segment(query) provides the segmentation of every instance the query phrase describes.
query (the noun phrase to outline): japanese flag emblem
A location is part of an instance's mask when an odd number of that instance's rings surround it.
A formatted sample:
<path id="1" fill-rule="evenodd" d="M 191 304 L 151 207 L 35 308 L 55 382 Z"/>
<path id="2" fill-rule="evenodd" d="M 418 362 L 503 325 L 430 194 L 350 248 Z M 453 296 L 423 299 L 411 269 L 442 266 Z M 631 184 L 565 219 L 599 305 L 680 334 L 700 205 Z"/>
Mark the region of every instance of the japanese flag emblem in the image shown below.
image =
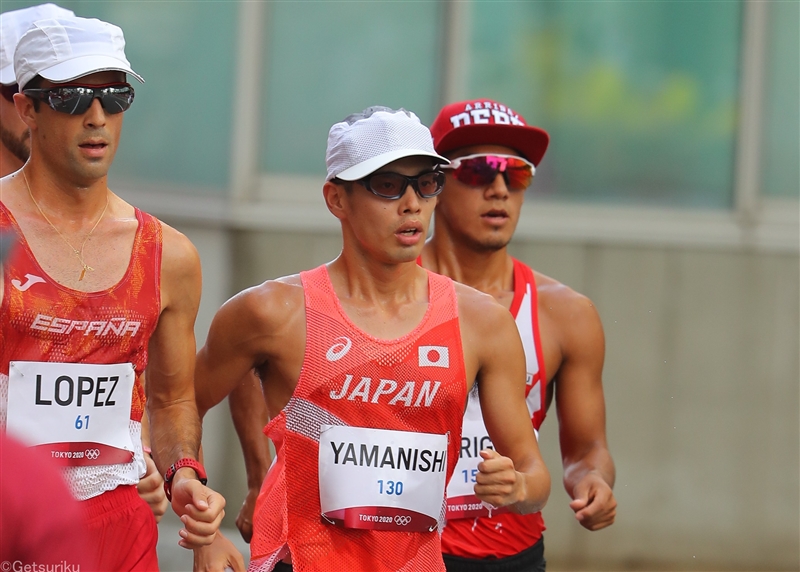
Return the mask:
<path id="1" fill-rule="evenodd" d="M 449 351 L 447 346 L 418 346 L 418 353 L 419 359 L 418 363 L 420 367 L 426 366 L 431 367 L 436 367 L 449 368 Z"/>

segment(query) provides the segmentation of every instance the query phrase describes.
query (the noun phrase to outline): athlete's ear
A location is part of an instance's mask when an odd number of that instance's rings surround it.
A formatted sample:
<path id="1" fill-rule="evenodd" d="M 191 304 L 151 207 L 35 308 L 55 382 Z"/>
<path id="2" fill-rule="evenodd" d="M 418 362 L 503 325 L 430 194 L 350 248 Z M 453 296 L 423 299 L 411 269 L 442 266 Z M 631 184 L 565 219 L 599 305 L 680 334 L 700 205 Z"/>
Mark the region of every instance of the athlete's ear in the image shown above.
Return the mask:
<path id="1" fill-rule="evenodd" d="M 36 115 L 33 100 L 27 96 L 21 93 L 17 93 L 13 95 L 14 104 L 18 114 L 23 121 L 30 129 L 34 129 L 36 125 Z"/>
<path id="2" fill-rule="evenodd" d="M 331 181 L 327 181 L 323 187 L 323 195 L 328 209 L 335 217 L 341 220 L 345 218 L 345 213 L 346 197 L 347 193 L 344 185 L 335 183 Z"/>

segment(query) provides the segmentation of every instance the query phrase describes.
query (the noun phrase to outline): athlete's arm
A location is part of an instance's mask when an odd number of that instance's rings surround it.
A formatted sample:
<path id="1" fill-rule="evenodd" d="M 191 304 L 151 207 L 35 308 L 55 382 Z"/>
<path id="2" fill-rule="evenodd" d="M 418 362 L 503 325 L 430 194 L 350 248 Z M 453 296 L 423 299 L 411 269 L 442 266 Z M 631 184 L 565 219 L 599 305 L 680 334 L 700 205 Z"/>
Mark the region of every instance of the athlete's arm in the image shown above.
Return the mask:
<path id="1" fill-rule="evenodd" d="M 268 439 L 263 432 L 263 428 L 270 421 L 259 380 L 253 373 L 248 373 L 245 377 L 229 396 L 229 406 L 233 421 L 242 449 L 246 468 L 248 492 L 236 520 L 236 525 L 245 541 L 249 543 L 251 539 L 254 508 L 264 478 L 270 466 L 271 458 Z"/>
<path id="2" fill-rule="evenodd" d="M 152 454 L 147 452 L 150 448 L 149 419 L 146 413 L 142 419 L 142 431 L 141 436 L 143 448 L 145 449 L 144 457 L 146 464 L 146 473 L 139 481 L 137 488 L 140 497 L 147 502 L 154 514 L 157 523 L 160 521 L 169 506 L 164 489 L 164 482 L 162 476 L 158 470 L 152 457 Z M 145 392 L 147 391 L 145 382 Z"/>
<path id="3" fill-rule="evenodd" d="M 562 362 L 555 376 L 555 396 L 559 427 L 560 444 L 564 474 L 563 480 L 566 491 L 573 500 L 570 504 L 582 526 L 590 530 L 598 530 L 614 523 L 617 504 L 612 490 L 615 479 L 615 468 L 606 441 L 605 408 L 602 381 L 605 344 L 602 326 L 598 313 L 589 299 L 563 286 L 548 293 L 543 301 L 548 309 L 548 319 L 553 323 L 562 353 Z"/>
<path id="4" fill-rule="evenodd" d="M 291 330 L 299 318 L 304 319 L 302 287 L 291 283 L 292 276 L 280 281 L 269 281 L 241 292 L 226 302 L 218 311 L 212 321 L 204 347 L 196 355 L 195 387 L 197 404 L 201 419 L 208 410 L 219 403 L 235 389 L 257 367 L 268 371 L 275 379 L 282 378 L 279 371 L 286 353 L 292 350 L 297 351 L 299 344 L 304 348 L 304 339 L 296 339 Z M 268 381 L 271 390 L 277 385 Z M 286 394 L 287 402 L 293 387 Z"/>
<path id="5" fill-rule="evenodd" d="M 268 281 L 261 285 L 241 292 L 223 304 L 214 317 L 204 346 L 196 355 L 195 386 L 197 406 L 202 418 L 208 410 L 219 403 L 237 387 L 245 377 L 252 376 L 253 367 L 272 371 L 279 370 L 285 353 L 294 347 L 294 351 L 305 351 L 301 331 L 296 334 L 292 329 L 298 318 L 304 319 L 302 290 L 295 285 L 277 281 Z M 195 550 L 195 566 L 212 563 L 212 567 L 226 559 L 235 558 L 235 547 L 226 539 L 219 539 L 210 545 Z M 264 395 L 258 395 L 257 399 L 264 404 Z M 295 277 L 288 277 L 290 283 Z"/>
<path id="6" fill-rule="evenodd" d="M 193 565 L 193 572 L 226 572 L 231 569 L 234 572 L 245 572 L 244 560 L 242 556 L 230 540 L 228 539 L 221 532 L 216 535 L 214 540 L 210 545 L 194 550 Z"/>
<path id="7" fill-rule="evenodd" d="M 163 223 L 163 246 L 161 270 L 161 312 L 157 326 L 149 342 L 149 360 L 147 370 L 147 409 L 150 419 L 151 446 L 156 464 L 162 473 L 181 458 L 197 459 L 200 444 L 201 426 L 195 402 L 193 377 L 195 348 L 194 325 L 199 305 L 201 285 L 200 261 L 196 249 L 186 237 Z M 224 514 L 224 497 L 200 483 L 194 470 L 190 468 L 180 468 L 173 477 L 171 488 L 173 510 L 180 516 L 185 528 L 180 531 L 180 545 L 186 548 L 204 545 L 212 542 Z"/>
<path id="8" fill-rule="evenodd" d="M 470 289 L 468 293 L 459 296 L 459 313 L 468 373 L 475 370 L 484 422 L 495 449 L 480 451 L 484 460 L 478 466 L 477 482 L 474 489 L 476 496 L 496 507 L 509 506 L 512 510 L 524 514 L 541 510 L 550 495 L 550 477 L 539 450 L 525 401 L 525 357 L 519 334 L 511 314 L 490 296 Z"/>

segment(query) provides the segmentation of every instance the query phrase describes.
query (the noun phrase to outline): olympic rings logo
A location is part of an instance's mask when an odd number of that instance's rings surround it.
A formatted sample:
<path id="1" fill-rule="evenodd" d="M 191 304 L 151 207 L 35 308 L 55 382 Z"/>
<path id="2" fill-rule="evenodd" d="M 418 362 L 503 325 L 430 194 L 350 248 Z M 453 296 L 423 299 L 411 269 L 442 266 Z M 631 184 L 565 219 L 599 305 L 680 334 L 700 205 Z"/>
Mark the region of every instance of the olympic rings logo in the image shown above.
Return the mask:
<path id="1" fill-rule="evenodd" d="M 88 449 L 85 451 L 85 455 L 87 459 L 94 460 L 98 459 L 100 455 L 100 453 L 99 449 Z"/>
<path id="2" fill-rule="evenodd" d="M 399 525 L 400 526 L 405 526 L 409 524 L 411 520 L 411 516 L 409 516 L 398 515 L 394 517 L 395 524 Z"/>

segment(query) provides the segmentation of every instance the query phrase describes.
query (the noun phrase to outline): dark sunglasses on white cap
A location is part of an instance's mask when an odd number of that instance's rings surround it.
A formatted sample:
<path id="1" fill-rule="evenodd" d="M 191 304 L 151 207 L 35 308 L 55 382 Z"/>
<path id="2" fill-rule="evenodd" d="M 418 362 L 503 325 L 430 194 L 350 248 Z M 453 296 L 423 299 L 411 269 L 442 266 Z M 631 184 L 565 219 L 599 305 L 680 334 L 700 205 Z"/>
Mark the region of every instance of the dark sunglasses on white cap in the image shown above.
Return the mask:
<path id="1" fill-rule="evenodd" d="M 400 199 L 405 193 L 409 184 L 421 198 L 433 198 L 443 191 L 446 176 L 440 171 L 434 170 L 412 177 L 393 172 L 380 172 L 371 174 L 357 181 L 368 190 L 379 197 L 392 200 Z M 337 183 L 339 180 L 334 179 Z"/>
<path id="2" fill-rule="evenodd" d="M 99 99 L 104 110 L 111 115 L 123 112 L 130 108 L 135 95 L 133 87 L 126 83 L 114 83 L 105 85 L 93 86 L 81 86 L 75 85 L 36 89 L 25 89 L 21 92 L 27 96 L 47 103 L 49 107 L 55 111 L 72 115 L 80 115 L 86 112 L 91 106 L 95 98 Z"/>

